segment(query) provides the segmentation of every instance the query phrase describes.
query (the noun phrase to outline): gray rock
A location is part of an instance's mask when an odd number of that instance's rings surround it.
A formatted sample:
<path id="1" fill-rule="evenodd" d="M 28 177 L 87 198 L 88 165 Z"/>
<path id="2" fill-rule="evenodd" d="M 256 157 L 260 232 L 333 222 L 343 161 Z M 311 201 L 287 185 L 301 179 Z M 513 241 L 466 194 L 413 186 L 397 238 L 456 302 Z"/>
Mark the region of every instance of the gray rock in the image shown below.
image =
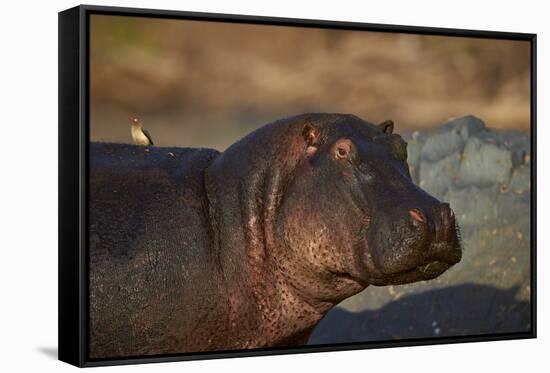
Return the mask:
<path id="1" fill-rule="evenodd" d="M 421 156 L 422 160 L 433 162 L 453 154 L 462 152 L 464 145 L 464 140 L 460 133 L 451 129 L 450 131 L 439 131 L 428 137 L 423 147 L 422 146 Z"/>
<path id="2" fill-rule="evenodd" d="M 485 123 L 479 118 L 472 115 L 465 116 L 453 119 L 450 120 L 441 126 L 442 131 L 453 131 L 460 134 L 464 140 L 468 139 L 472 135 L 477 134 L 486 130 Z"/>
<path id="3" fill-rule="evenodd" d="M 495 145 L 502 148 L 508 149 L 512 155 L 512 163 L 514 168 L 525 162 L 526 155 L 530 154 L 530 138 L 529 134 L 523 131 L 506 129 L 504 130 L 496 130 L 480 132 L 476 136 L 480 138 L 483 142 Z"/>
<path id="4" fill-rule="evenodd" d="M 406 139 L 407 143 L 407 152 L 408 158 L 407 160 L 410 165 L 412 164 L 416 165 L 419 162 L 422 149 L 423 145 L 424 145 L 425 139 L 419 138 L 409 138 L 411 139 Z"/>
<path id="5" fill-rule="evenodd" d="M 501 138 L 502 144 L 512 151 L 512 162 L 514 167 L 517 167 L 522 164 L 529 163 L 529 155 L 531 152 L 531 147 L 530 145 L 531 139 L 528 133 L 512 130 L 502 131 Z"/>
<path id="6" fill-rule="evenodd" d="M 495 205 L 495 200 L 499 192 L 498 187 L 481 188 L 475 185 L 462 188 L 451 187 L 449 191 L 448 196 L 448 201 L 454 211 L 460 226 L 463 227 L 469 225 L 484 225 L 494 221 L 497 216 L 497 209 Z"/>
<path id="7" fill-rule="evenodd" d="M 427 136 L 426 134 L 417 131 L 411 134 L 406 134 L 402 137 L 407 141 L 407 149 L 409 169 L 412 178 L 418 185 L 419 181 L 419 172 L 420 160 L 422 149 L 426 140 Z"/>
<path id="8" fill-rule="evenodd" d="M 431 161 L 435 161 L 448 156 L 454 153 L 460 153 L 464 150 L 465 143 L 469 137 L 479 133 L 485 131 L 485 124 L 478 118 L 470 115 L 450 120 L 440 127 L 437 131 L 427 138 L 423 147 L 421 156 L 423 160 Z"/>
<path id="9" fill-rule="evenodd" d="M 447 191 L 457 178 L 460 166 L 460 153 L 454 153 L 438 161 L 433 162 L 423 161 L 420 165 L 419 180 L 419 186 L 440 200 L 445 200 Z"/>
<path id="10" fill-rule="evenodd" d="M 530 183 L 531 175 L 530 164 L 525 164 L 513 170 L 511 177 L 509 188 L 512 192 L 520 194 L 523 193 L 528 193 L 531 191 L 531 187 Z"/>
<path id="11" fill-rule="evenodd" d="M 497 223 L 503 225 L 513 224 L 520 229 L 519 225 L 524 225 L 530 221 L 530 193 L 516 193 L 509 191 L 499 193 L 495 204 L 497 211 Z"/>
<path id="12" fill-rule="evenodd" d="M 458 185 L 469 185 L 488 186 L 488 185 L 508 183 L 512 169 L 512 155 L 509 149 L 500 147 L 496 144 L 485 142 L 476 137 L 471 137 L 467 142 L 462 157 L 458 180 Z"/>

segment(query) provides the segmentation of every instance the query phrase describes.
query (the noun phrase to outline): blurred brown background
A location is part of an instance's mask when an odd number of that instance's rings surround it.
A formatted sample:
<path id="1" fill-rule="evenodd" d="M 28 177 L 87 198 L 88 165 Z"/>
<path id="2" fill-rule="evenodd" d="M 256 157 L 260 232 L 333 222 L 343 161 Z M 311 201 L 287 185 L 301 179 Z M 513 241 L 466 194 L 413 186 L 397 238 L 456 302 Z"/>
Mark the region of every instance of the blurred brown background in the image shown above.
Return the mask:
<path id="1" fill-rule="evenodd" d="M 393 118 L 399 132 L 434 127 L 452 117 L 473 114 L 483 119 L 489 127 L 529 129 L 530 123 L 530 51 L 528 42 L 514 41 L 284 27 L 95 15 L 91 19 L 91 141 L 131 142 L 129 116 L 139 117 L 158 145 L 211 147 L 222 150 L 252 130 L 272 120 L 308 111 L 353 113 L 372 123 Z"/>

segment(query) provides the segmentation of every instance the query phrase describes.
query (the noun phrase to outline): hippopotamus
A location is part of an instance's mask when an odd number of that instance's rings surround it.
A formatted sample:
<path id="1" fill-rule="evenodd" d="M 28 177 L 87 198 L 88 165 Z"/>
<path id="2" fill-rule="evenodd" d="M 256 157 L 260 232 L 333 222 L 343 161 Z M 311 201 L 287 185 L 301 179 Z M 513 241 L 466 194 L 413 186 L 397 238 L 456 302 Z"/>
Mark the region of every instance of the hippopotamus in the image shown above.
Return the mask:
<path id="1" fill-rule="evenodd" d="M 393 121 L 373 124 L 350 114 L 311 113 L 278 120 L 259 128 L 221 152 L 211 149 L 149 147 L 108 143 L 90 143 L 89 155 L 89 352 L 91 359 L 297 346 L 306 344 L 314 328 L 333 306 L 368 287 L 408 283 L 436 278 L 462 259 L 462 247 L 458 227 L 452 209 L 415 185 L 410 176 L 407 161 L 407 144 L 401 136 L 393 133 Z"/>

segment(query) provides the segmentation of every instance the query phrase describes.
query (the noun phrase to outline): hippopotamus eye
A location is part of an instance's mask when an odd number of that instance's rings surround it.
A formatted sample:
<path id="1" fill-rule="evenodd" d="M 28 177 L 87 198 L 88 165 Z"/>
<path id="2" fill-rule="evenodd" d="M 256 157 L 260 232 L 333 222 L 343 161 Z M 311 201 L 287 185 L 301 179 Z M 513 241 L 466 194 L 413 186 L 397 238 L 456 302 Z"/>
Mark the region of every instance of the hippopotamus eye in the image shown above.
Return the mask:
<path id="1" fill-rule="evenodd" d="M 352 148 L 352 141 L 348 139 L 338 139 L 333 146 L 333 153 L 335 158 L 338 159 L 349 159 Z"/>

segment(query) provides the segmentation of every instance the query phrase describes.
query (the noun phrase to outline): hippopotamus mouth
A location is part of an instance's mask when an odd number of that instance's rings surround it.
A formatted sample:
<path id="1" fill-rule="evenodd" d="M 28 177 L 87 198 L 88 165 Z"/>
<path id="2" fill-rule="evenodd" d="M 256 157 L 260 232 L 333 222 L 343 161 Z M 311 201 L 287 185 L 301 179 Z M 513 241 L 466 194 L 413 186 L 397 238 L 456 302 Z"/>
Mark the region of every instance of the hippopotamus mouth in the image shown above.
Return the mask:
<path id="1" fill-rule="evenodd" d="M 378 246 L 378 250 L 373 250 L 373 254 L 367 255 L 366 264 L 369 273 L 367 283 L 374 285 L 380 285 L 401 284 L 432 279 L 439 276 L 461 260 L 463 249 L 459 227 L 456 223 L 454 214 L 448 204 L 438 202 L 435 206 L 431 206 L 431 210 L 425 208 L 423 212 L 416 208 L 410 209 L 408 218 L 403 219 L 393 226 L 383 234 L 377 234 L 378 240 L 374 240 L 374 244 Z"/>
<path id="2" fill-rule="evenodd" d="M 460 250 L 453 250 L 454 252 L 452 261 L 445 261 L 435 260 L 402 272 L 395 273 L 378 279 L 374 277 L 369 280 L 369 283 L 373 285 L 394 285 L 429 280 L 438 277 L 455 264 L 459 262 L 462 254 Z"/>

